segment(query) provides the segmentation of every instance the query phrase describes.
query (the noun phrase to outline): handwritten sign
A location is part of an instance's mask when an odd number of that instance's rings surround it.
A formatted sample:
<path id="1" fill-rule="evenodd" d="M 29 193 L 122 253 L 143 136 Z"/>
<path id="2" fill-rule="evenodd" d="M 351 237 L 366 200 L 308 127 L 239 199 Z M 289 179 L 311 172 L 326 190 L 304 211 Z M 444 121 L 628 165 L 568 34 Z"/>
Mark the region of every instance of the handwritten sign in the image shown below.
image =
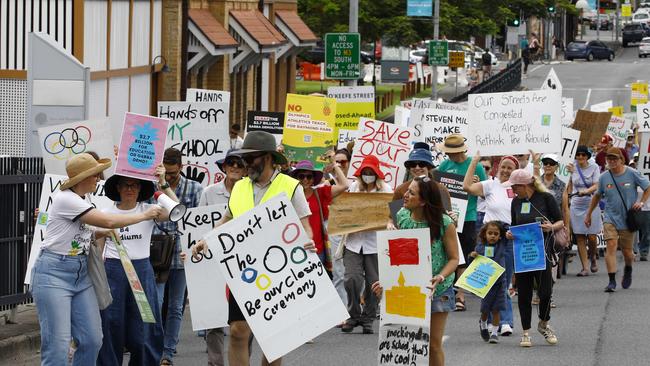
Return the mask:
<path id="1" fill-rule="evenodd" d="M 331 235 L 342 235 L 356 232 L 376 230 L 385 228 L 390 213 L 388 204 L 392 201 L 393 193 L 360 193 L 344 192 L 335 199 L 329 208 L 330 214 L 328 222 L 328 233 Z"/>
<path id="2" fill-rule="evenodd" d="M 183 173 L 186 178 L 200 182 L 204 187 L 210 184 L 217 183 L 225 178 L 224 173 L 220 171 L 216 163 L 220 159 L 224 157 L 229 147 L 229 105 L 224 102 L 201 103 L 187 102 L 158 102 L 158 117 L 170 120 L 165 148 L 172 147 L 179 149 L 183 155 Z"/>
<path id="3" fill-rule="evenodd" d="M 31 284 L 31 271 L 40 252 L 42 243 L 45 239 L 48 216 L 48 212 L 52 203 L 54 197 L 60 190 L 60 185 L 69 178 L 64 175 L 57 175 L 46 173 L 44 177 L 39 203 L 39 213 L 34 230 L 29 258 L 25 275 L 24 283 L 28 285 Z M 90 194 L 92 203 L 99 209 L 108 208 L 113 205 L 113 201 L 106 197 L 104 191 L 104 181 L 100 181 L 97 185 L 96 190 Z"/>
<path id="4" fill-rule="evenodd" d="M 327 97 L 336 99 L 336 127 L 338 130 L 338 147 L 344 147 L 350 140 L 350 136 L 354 140 L 357 131 L 360 118 L 366 118 L 375 119 L 375 92 L 373 86 L 346 86 L 344 87 L 328 87 L 327 93 Z"/>
<path id="5" fill-rule="evenodd" d="M 248 111 L 247 116 L 246 132 L 255 131 L 264 131 L 272 134 L 276 140 L 276 145 L 280 145 L 282 142 L 284 119 L 284 112 L 278 112 L 254 111 Z"/>
<path id="6" fill-rule="evenodd" d="M 431 303 L 428 297 L 430 291 L 426 288 L 432 278 L 431 255 L 431 242 L 429 228 L 420 229 L 377 231 L 377 245 L 379 276 L 379 280 L 384 290 L 383 300 L 380 305 L 380 324 L 406 324 L 424 327 L 429 325 Z"/>
<path id="7" fill-rule="evenodd" d="M 556 175 L 565 183 L 567 184 L 572 174 L 568 171 L 567 166 L 570 163 L 574 163 L 575 155 L 581 133 L 580 131 L 565 127 L 562 127 L 562 138 L 561 149 L 559 155 L 559 165 Z"/>
<path id="8" fill-rule="evenodd" d="M 470 128 L 468 142 L 485 156 L 527 153 L 531 149 L 536 152 L 554 152 L 561 143 L 561 95 L 553 90 L 518 92 L 479 94 L 470 94 L 468 99 Z"/>
<path id="9" fill-rule="evenodd" d="M 607 134 L 613 138 L 613 146 L 623 148 L 625 147 L 627 135 L 632 126 L 632 120 L 621 117 L 615 116 L 613 115 L 611 118 L 607 128 Z"/>
<path id="10" fill-rule="evenodd" d="M 593 112 L 585 110 L 578 110 L 572 128 L 581 131 L 579 146 L 580 145 L 592 146 L 600 141 L 601 137 L 605 133 L 611 118 L 611 112 Z"/>
<path id="11" fill-rule="evenodd" d="M 455 286 L 462 288 L 476 295 L 481 298 L 484 298 L 499 278 L 505 271 L 505 269 L 492 259 L 484 256 L 478 255 L 471 263 L 457 281 Z"/>
<path id="12" fill-rule="evenodd" d="M 167 130 L 169 126 L 169 120 L 126 112 L 125 116 L 122 134 L 118 152 L 117 164 L 115 170 L 116 174 L 145 180 L 156 181 L 155 168 L 162 162 L 164 153 Z"/>
<path id="13" fill-rule="evenodd" d="M 210 232 L 205 238 L 219 268 L 267 359 L 271 362 L 330 329 L 349 317 L 343 304 L 316 253 L 306 251 L 303 247 L 309 239 L 290 201 L 285 194 L 281 194 Z"/>
<path id="14" fill-rule="evenodd" d="M 513 226 L 509 227 L 515 240 L 513 241 L 515 273 L 529 272 L 546 269 L 546 260 L 544 244 L 544 238 L 540 224 L 535 223 Z"/>
<path id="15" fill-rule="evenodd" d="M 650 131 L 650 104 L 646 103 L 641 105 L 642 104 L 637 105 L 637 122 L 639 126 L 638 132 L 646 132 Z"/>
<path id="16" fill-rule="evenodd" d="M 429 350 L 430 336 L 429 328 L 402 324 L 387 324 L 379 326 L 379 341 L 378 364 L 381 366 L 396 365 L 425 366 L 429 365 L 430 348 Z"/>
<path id="17" fill-rule="evenodd" d="M 393 190 L 403 181 L 403 177 L 406 172 L 404 163 L 408 158 L 409 151 L 414 140 L 414 133 L 413 129 L 399 126 L 392 124 L 370 119 L 362 118 L 359 126 L 358 139 L 354 147 L 347 178 L 354 179 L 353 175 L 360 165 L 365 156 L 374 155 L 380 160 L 380 168 L 385 176 L 385 181 Z"/>
<path id="18" fill-rule="evenodd" d="M 637 165 L 637 170 L 642 174 L 650 178 L 650 132 L 643 132 L 639 134 L 639 159 Z"/>
<path id="19" fill-rule="evenodd" d="M 568 98 L 562 97 L 562 127 L 569 127 L 573 124 L 574 120 L 574 102 L 573 98 Z"/>
<path id="20" fill-rule="evenodd" d="M 188 88 L 186 95 L 186 101 L 189 102 L 214 103 L 224 103 L 229 106 L 230 102 L 230 92 L 224 91 L 202 89 Z"/>
<path id="21" fill-rule="evenodd" d="M 217 261 L 210 249 L 206 254 L 198 253 L 198 259 L 192 257 L 192 248 L 200 238 L 207 234 L 222 217 L 228 205 L 214 205 L 188 208 L 185 215 L 178 223 L 178 229 L 180 233 L 181 249 L 188 256 L 184 266 L 190 304 L 192 327 L 194 331 L 228 326 L 228 318 L 229 308 L 226 296 L 226 282 L 218 266 Z"/>
<path id="22" fill-rule="evenodd" d="M 434 174 L 434 179 L 446 187 L 449 192 L 451 200 L 451 210 L 455 212 L 458 215 L 457 232 L 461 233 L 463 230 L 468 203 L 469 195 L 463 188 L 463 184 L 464 176 L 456 174 L 442 172 L 435 169 Z"/>
<path id="23" fill-rule="evenodd" d="M 38 128 L 39 142 L 40 146 L 46 173 L 51 174 L 67 175 L 65 165 L 67 160 L 75 155 L 92 151 L 98 154 L 99 158 L 110 158 L 114 163 L 114 157 L 112 136 L 107 120 L 88 120 Z M 107 176 L 112 175 L 113 167 L 103 173 Z"/>
<path id="24" fill-rule="evenodd" d="M 448 109 L 424 109 L 418 108 L 411 116 L 415 117 L 409 120 L 409 126 L 415 130 L 415 136 L 416 140 L 425 142 L 429 145 L 434 156 L 434 160 L 439 163 L 446 158 L 446 154 L 437 148 L 437 144 L 443 143 L 445 138 L 451 134 L 461 134 L 467 137 L 469 133 L 468 112 L 464 110 Z"/>

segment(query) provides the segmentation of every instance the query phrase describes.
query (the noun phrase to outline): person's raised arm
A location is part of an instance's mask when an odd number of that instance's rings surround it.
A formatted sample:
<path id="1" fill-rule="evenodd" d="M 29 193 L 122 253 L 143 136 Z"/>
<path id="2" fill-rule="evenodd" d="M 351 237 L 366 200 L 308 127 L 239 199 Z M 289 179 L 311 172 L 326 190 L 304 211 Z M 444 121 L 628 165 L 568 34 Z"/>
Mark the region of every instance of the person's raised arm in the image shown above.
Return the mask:
<path id="1" fill-rule="evenodd" d="M 474 182 L 474 177 L 477 165 L 481 157 L 478 150 L 473 157 L 464 178 L 463 183 L 463 189 L 468 193 L 477 196 L 484 196 L 483 186 L 481 182 Z"/>
<path id="2" fill-rule="evenodd" d="M 333 170 L 335 174 L 335 178 L 336 184 L 332 186 L 332 190 L 331 193 L 333 198 L 348 190 L 349 186 L 349 180 L 345 176 L 339 164 L 335 162 L 333 164 Z"/>
<path id="3" fill-rule="evenodd" d="M 156 167 L 155 171 L 155 175 L 158 179 L 158 186 L 162 192 L 174 201 L 179 203 L 179 200 L 174 191 L 171 187 L 163 188 L 162 187 L 166 182 L 165 177 L 166 171 L 164 166 L 162 163 Z"/>
<path id="4" fill-rule="evenodd" d="M 141 213 L 117 214 L 105 213 L 97 209 L 92 209 L 80 217 L 80 219 L 83 223 L 102 228 L 108 228 L 110 229 L 119 228 L 131 225 L 144 221 L 152 219 L 160 219 L 164 213 L 164 211 L 159 205 L 152 205 L 149 209 Z"/>

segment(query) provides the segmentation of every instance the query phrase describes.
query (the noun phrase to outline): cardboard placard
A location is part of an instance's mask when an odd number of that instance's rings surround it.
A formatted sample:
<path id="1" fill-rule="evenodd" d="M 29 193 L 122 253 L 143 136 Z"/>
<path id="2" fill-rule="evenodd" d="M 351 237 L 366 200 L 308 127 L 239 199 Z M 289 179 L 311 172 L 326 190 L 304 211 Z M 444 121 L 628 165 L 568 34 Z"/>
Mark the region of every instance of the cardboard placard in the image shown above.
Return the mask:
<path id="1" fill-rule="evenodd" d="M 579 145 L 585 145 L 590 147 L 599 142 L 603 134 L 605 134 L 611 118 L 611 112 L 595 112 L 579 109 L 576 114 L 575 120 L 572 126 L 573 129 L 581 131 L 580 140 Z"/>
<path id="2" fill-rule="evenodd" d="M 144 180 L 157 181 L 155 174 L 155 170 L 158 165 L 162 163 L 164 152 L 169 120 L 127 112 L 125 115 L 122 133 L 119 146 L 117 162 L 115 170 L 115 174 Z"/>
<path id="3" fill-rule="evenodd" d="M 624 148 L 626 143 L 627 135 L 632 126 L 632 120 L 617 116 L 612 116 L 609 123 L 607 127 L 607 134 L 613 138 L 613 146 L 615 147 Z"/>
<path id="4" fill-rule="evenodd" d="M 464 110 L 444 109 L 426 109 L 416 108 L 412 114 L 412 118 L 409 121 L 409 126 L 415 130 L 415 136 L 416 140 L 425 142 L 429 145 L 438 164 L 446 158 L 446 154 L 437 148 L 437 144 L 444 143 L 445 138 L 451 134 L 461 134 L 464 136 L 469 136 L 468 112 Z M 471 150 L 470 141 L 467 141 L 468 149 Z"/>
<path id="5" fill-rule="evenodd" d="M 443 172 L 436 170 L 434 172 L 434 179 L 446 187 L 449 192 L 451 200 L 451 211 L 455 212 L 458 216 L 458 222 L 456 226 L 458 233 L 462 233 L 466 216 L 469 196 L 467 192 L 463 190 L 463 184 L 464 176 L 456 174 Z"/>
<path id="6" fill-rule="evenodd" d="M 379 327 L 379 340 L 378 365 L 383 366 L 396 365 L 425 366 L 429 365 L 430 350 L 429 345 L 430 334 L 429 327 L 423 327 L 400 324 L 386 324 Z"/>
<path id="7" fill-rule="evenodd" d="M 359 193 L 345 192 L 334 199 L 329 209 L 330 213 L 328 224 L 328 231 L 329 235 L 340 235 L 364 231 L 368 231 L 382 229 L 386 228 L 390 213 L 388 204 L 392 201 L 393 193 Z"/>

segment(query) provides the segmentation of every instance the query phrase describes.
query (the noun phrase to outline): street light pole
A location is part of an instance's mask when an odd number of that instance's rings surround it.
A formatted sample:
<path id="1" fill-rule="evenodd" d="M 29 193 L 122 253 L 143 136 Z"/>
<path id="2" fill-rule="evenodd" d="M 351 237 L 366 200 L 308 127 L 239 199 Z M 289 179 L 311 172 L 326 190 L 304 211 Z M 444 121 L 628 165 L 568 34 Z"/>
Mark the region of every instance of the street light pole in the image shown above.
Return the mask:
<path id="1" fill-rule="evenodd" d="M 439 38 L 439 26 L 440 18 L 439 20 L 440 4 L 440 0 L 434 0 L 434 4 L 433 25 L 434 28 L 433 41 L 437 41 Z M 432 100 L 436 101 L 438 93 L 437 91 L 437 87 L 438 71 L 437 66 L 432 64 L 432 56 L 430 53 L 429 58 L 429 62 L 432 72 L 432 92 L 431 96 Z"/>
<path id="2" fill-rule="evenodd" d="M 349 33 L 358 33 L 358 13 L 359 9 L 358 0 L 349 0 L 349 11 L 350 9 L 349 18 Z M 345 83 L 346 86 L 357 86 L 357 80 L 346 80 Z"/>

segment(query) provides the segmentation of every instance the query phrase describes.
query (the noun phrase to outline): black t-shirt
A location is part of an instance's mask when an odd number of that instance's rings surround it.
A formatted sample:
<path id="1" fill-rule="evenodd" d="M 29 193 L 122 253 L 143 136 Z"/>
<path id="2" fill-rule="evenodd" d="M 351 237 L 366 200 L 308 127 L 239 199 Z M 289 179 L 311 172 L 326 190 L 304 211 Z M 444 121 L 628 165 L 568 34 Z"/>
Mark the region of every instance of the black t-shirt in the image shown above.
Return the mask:
<path id="1" fill-rule="evenodd" d="M 540 220 L 536 219 L 544 217 L 552 223 L 562 220 L 562 217 L 558 206 L 553 195 L 547 192 L 534 192 L 530 199 L 522 199 L 517 197 L 512 200 L 511 207 L 512 226 L 533 223 Z"/>

